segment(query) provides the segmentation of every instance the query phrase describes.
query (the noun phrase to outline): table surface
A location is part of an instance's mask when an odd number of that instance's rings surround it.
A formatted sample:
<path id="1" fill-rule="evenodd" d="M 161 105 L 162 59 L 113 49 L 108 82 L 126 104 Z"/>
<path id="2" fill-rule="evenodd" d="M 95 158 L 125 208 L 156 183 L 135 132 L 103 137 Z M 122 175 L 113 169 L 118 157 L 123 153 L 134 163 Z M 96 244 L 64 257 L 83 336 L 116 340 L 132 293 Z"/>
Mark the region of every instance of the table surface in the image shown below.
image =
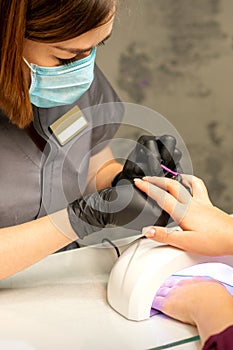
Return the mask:
<path id="1" fill-rule="evenodd" d="M 106 288 L 109 274 L 117 258 L 115 250 L 111 248 L 84 247 L 79 249 L 51 255 L 33 266 L 13 276 L 0 281 L 0 308 L 1 312 L 0 345 L 1 350 L 36 350 L 91 349 L 141 349 L 164 349 L 168 348 L 196 350 L 201 348 L 196 328 L 171 319 L 161 314 L 154 316 L 147 320 L 138 322 L 127 320 L 109 306 L 106 299 Z"/>

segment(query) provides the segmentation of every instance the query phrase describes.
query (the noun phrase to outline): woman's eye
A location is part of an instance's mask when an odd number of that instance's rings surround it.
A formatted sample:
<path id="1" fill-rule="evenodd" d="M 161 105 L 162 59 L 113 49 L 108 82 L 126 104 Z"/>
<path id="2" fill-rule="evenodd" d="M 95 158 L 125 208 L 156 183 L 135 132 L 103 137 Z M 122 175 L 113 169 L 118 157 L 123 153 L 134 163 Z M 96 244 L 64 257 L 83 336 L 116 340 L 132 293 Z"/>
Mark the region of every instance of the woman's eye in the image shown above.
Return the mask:
<path id="1" fill-rule="evenodd" d="M 60 65 L 67 65 L 72 63 L 83 58 L 87 57 L 91 52 L 91 51 L 86 54 L 78 55 L 77 55 L 73 57 L 68 59 L 64 59 L 56 57 L 56 58 L 59 62 Z M 97 46 L 101 46 L 105 45 L 105 40 L 104 40 L 100 42 Z"/>
<path id="2" fill-rule="evenodd" d="M 104 40 L 100 42 L 97 46 L 101 46 L 105 45 L 105 40 Z"/>
<path id="3" fill-rule="evenodd" d="M 91 53 L 90 52 L 83 54 L 79 54 L 73 57 L 68 59 L 64 59 L 56 57 L 57 61 L 58 60 L 60 65 L 68 65 L 74 62 L 82 59 L 86 57 Z"/>
<path id="4" fill-rule="evenodd" d="M 59 62 L 59 64 L 63 65 L 67 65 L 76 61 L 77 60 L 79 59 L 75 56 L 75 57 L 68 59 L 64 59 L 56 57 L 58 58 L 56 58 Z"/>

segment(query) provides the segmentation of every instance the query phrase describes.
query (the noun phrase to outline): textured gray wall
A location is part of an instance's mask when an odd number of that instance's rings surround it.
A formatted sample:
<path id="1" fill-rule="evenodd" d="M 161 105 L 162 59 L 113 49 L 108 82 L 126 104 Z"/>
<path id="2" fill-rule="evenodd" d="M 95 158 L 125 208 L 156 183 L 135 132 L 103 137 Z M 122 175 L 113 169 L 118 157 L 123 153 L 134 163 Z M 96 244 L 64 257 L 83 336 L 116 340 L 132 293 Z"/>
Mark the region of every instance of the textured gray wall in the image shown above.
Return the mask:
<path id="1" fill-rule="evenodd" d="M 185 141 L 192 158 L 194 173 L 205 180 L 214 204 L 219 206 L 229 212 L 233 212 L 233 186 L 232 182 L 233 162 L 232 156 L 233 146 L 232 138 L 233 118 L 233 0 L 121 0 L 122 2 L 115 24 L 113 35 L 104 48 L 99 48 L 97 60 L 99 64 L 123 101 L 136 103 L 147 106 L 160 113 L 172 123 Z"/>

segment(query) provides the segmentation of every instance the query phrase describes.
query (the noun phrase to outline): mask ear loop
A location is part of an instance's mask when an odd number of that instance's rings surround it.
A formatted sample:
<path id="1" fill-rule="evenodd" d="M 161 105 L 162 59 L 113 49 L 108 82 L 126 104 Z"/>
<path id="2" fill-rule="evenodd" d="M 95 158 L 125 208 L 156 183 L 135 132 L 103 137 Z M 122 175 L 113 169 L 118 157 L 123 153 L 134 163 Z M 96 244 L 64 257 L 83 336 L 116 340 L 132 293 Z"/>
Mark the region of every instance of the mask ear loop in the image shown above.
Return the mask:
<path id="1" fill-rule="evenodd" d="M 37 71 L 33 68 L 32 68 L 28 61 L 23 57 L 23 59 L 26 64 L 29 68 L 29 69 L 35 73 Z"/>

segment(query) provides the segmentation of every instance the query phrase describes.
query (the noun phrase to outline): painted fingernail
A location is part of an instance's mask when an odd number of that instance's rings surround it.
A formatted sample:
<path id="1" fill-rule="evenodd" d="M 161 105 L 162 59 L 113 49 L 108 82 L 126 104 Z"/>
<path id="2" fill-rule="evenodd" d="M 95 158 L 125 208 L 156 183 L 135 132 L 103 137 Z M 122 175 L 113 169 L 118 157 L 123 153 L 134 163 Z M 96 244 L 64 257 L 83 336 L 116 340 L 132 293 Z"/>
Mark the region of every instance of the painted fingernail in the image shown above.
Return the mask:
<path id="1" fill-rule="evenodd" d="M 138 182 L 139 183 L 143 182 L 143 180 L 139 178 L 134 178 L 134 182 Z"/>
<path id="2" fill-rule="evenodd" d="M 145 237 L 152 238 L 154 237 L 156 232 L 155 228 L 152 228 L 148 231 L 147 231 L 145 235 L 147 236 Z"/>
<path id="3" fill-rule="evenodd" d="M 142 228 L 142 234 L 145 235 L 146 235 L 147 232 L 152 228 L 154 227 L 152 226 L 146 226 Z"/>

